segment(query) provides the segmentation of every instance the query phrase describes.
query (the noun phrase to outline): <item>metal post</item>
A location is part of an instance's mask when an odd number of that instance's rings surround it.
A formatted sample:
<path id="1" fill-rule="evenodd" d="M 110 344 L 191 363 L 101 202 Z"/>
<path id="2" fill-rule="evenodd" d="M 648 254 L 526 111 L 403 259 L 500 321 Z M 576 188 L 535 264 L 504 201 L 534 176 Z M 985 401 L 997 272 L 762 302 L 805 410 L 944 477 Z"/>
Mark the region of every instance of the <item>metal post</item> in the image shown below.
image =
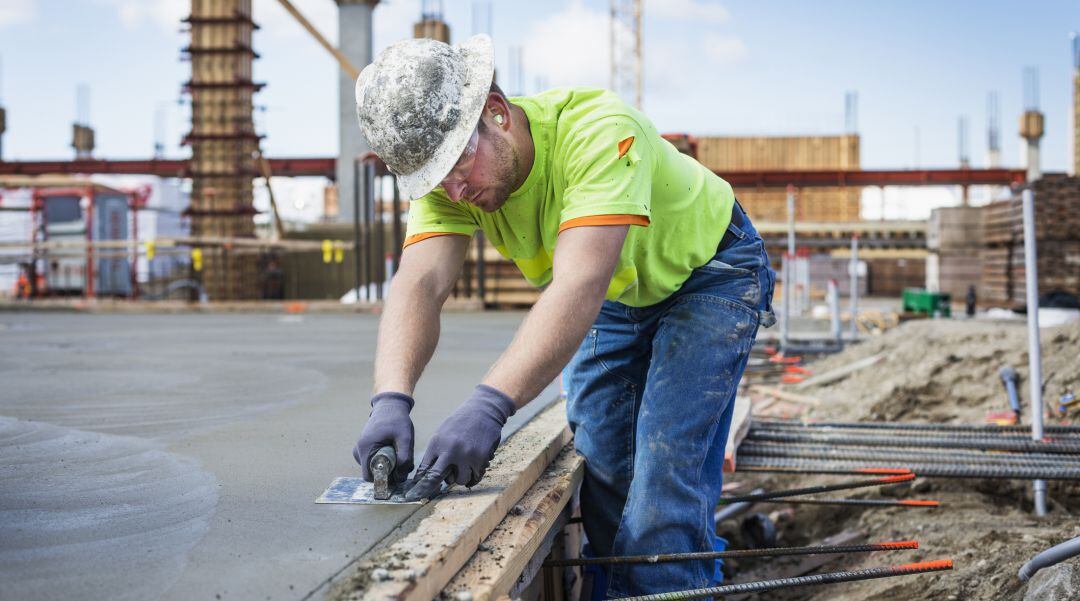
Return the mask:
<path id="1" fill-rule="evenodd" d="M 1039 338 L 1037 253 L 1035 233 L 1034 195 L 1031 189 L 1027 188 L 1022 191 L 1025 264 L 1026 296 L 1029 357 L 1029 381 L 1032 433 L 1032 440 L 1041 441 L 1044 436 L 1040 336 Z M 1033 480 L 1035 512 L 1037 516 L 1046 516 L 1046 482 L 1042 480 Z"/>
<path id="2" fill-rule="evenodd" d="M 376 256 L 374 245 L 374 216 L 375 194 L 375 171 L 374 166 L 370 161 L 366 161 L 363 166 L 363 179 L 364 191 L 363 195 L 365 260 L 364 277 L 367 299 L 370 301 L 376 297 L 378 287 L 376 283 L 377 275 L 377 262 L 380 257 Z"/>
<path id="3" fill-rule="evenodd" d="M 850 278 L 850 337 L 853 342 L 858 339 L 857 321 L 858 301 L 858 234 L 852 236 L 851 247 Z"/>
<path id="4" fill-rule="evenodd" d="M 395 176 L 391 176 L 393 184 L 393 251 L 393 273 L 397 271 L 400 265 L 400 260 L 403 243 L 403 238 L 401 216 L 401 204 L 400 191 Z"/>
<path id="5" fill-rule="evenodd" d="M 794 228 L 795 216 L 795 197 L 794 186 L 788 185 L 787 190 L 788 234 L 787 239 L 787 251 L 784 256 L 783 263 L 783 287 L 784 317 L 781 346 L 784 351 L 788 348 L 790 340 L 790 324 L 792 313 L 792 302 L 795 290 L 795 271 L 793 263 L 795 255 L 795 232 Z"/>
<path id="6" fill-rule="evenodd" d="M 838 282 L 834 279 L 829 279 L 827 283 L 827 289 L 828 303 L 830 311 L 830 327 L 831 337 L 840 344 L 841 339 L 841 326 L 839 301 Z"/>
<path id="7" fill-rule="evenodd" d="M 482 305 L 486 302 L 485 258 L 484 256 L 485 244 L 485 237 L 482 230 L 478 230 L 476 234 L 476 245 L 477 259 L 476 264 L 477 288 L 477 293 Z"/>
<path id="8" fill-rule="evenodd" d="M 376 249 L 373 253 L 374 268 L 376 283 L 376 298 L 380 301 L 384 299 L 384 287 L 387 275 L 385 256 L 385 234 L 384 225 L 385 199 L 382 186 L 383 182 L 379 181 L 378 203 L 372 202 L 372 210 L 374 218 L 372 224 L 375 229 L 373 243 Z"/>
<path id="9" fill-rule="evenodd" d="M 355 302 L 359 302 L 360 298 L 360 291 L 361 273 L 360 262 L 361 258 L 360 239 L 360 219 L 359 200 L 360 178 L 360 157 L 354 157 L 353 162 L 353 218 L 354 282 L 354 288 Z"/>
<path id="10" fill-rule="evenodd" d="M 789 346 L 790 332 L 791 296 L 793 287 L 791 281 L 791 267 L 790 254 L 786 252 L 783 255 L 783 259 L 781 267 L 781 275 L 783 279 L 783 319 L 781 323 L 781 352 L 785 353 Z"/>

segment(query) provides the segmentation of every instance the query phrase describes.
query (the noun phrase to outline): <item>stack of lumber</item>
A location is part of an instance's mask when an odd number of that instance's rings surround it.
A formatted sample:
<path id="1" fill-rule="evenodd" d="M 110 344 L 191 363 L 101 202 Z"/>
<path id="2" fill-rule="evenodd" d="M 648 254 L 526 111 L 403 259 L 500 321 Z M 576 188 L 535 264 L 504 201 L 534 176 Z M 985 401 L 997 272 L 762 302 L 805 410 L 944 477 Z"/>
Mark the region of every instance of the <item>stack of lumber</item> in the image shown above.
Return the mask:
<path id="1" fill-rule="evenodd" d="M 895 257 L 881 257 L 867 258 L 867 281 L 868 295 L 879 297 L 900 297 L 904 288 L 922 287 L 925 281 L 925 259 L 913 251 L 910 257 L 899 256 Z"/>
<path id="2" fill-rule="evenodd" d="M 706 167 L 716 172 L 799 170 L 856 170 L 860 168 L 860 141 L 857 135 L 835 136 L 765 137 L 701 137 L 697 139 L 697 158 Z M 861 188 L 825 187 L 800 190 L 796 203 L 796 220 L 802 222 L 847 222 L 860 220 Z M 740 203 L 755 221 L 787 221 L 786 191 L 782 189 L 737 188 L 735 191 Z"/>
<path id="3" fill-rule="evenodd" d="M 1048 175 L 1031 185 L 1034 193 L 1038 280 L 1040 295 L 1055 291 L 1080 294 L 1080 178 L 1061 175 Z M 983 228 L 983 247 L 980 254 L 982 264 L 980 299 L 990 305 L 1011 307 L 1025 304 L 1025 267 L 1022 212 L 1020 195 L 1011 198 L 994 202 L 984 207 Z"/>
<path id="4" fill-rule="evenodd" d="M 965 298 L 969 286 L 978 286 L 981 274 L 981 263 L 980 250 L 983 245 L 983 217 L 986 211 L 977 207 L 947 207 L 933 210 L 927 226 L 927 247 L 930 252 L 926 259 L 926 274 L 925 287 L 930 291 L 950 293 L 955 300 Z"/>

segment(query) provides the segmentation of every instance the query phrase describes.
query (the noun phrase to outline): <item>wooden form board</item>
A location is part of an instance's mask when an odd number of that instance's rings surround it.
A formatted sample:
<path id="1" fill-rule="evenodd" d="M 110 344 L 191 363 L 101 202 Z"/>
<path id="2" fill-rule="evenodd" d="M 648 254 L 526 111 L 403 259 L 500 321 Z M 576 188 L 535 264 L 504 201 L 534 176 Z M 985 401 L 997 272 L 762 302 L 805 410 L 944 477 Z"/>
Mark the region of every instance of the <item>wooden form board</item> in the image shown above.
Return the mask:
<path id="1" fill-rule="evenodd" d="M 805 188 L 797 191 L 795 203 L 795 216 L 797 222 L 858 222 L 861 218 L 861 187 L 823 187 L 821 188 Z M 740 204 L 755 223 L 762 221 L 787 221 L 787 195 L 784 189 L 776 189 L 735 188 L 735 194 Z"/>
<path id="2" fill-rule="evenodd" d="M 349 576 L 335 585 L 329 596 L 334 599 L 367 600 L 400 600 L 431 601 L 476 552 L 480 544 L 497 526 L 572 439 L 565 417 L 565 401 L 559 401 L 541 412 L 500 446 L 484 478 L 479 485 L 471 489 L 456 487 L 444 496 L 424 506 L 389 535 L 384 542 L 363 557 Z"/>
<path id="3" fill-rule="evenodd" d="M 558 524 L 560 514 L 572 498 L 584 475 L 584 459 L 573 450 L 573 445 L 569 444 L 503 520 L 485 540 L 477 552 L 445 588 L 443 596 L 452 599 L 456 593 L 469 592 L 473 601 L 488 601 L 509 594 L 526 567 L 536 559 L 537 552 L 553 527 Z"/>
<path id="4" fill-rule="evenodd" d="M 698 137 L 697 158 L 703 165 L 715 171 L 800 170 L 841 169 L 860 170 L 860 139 L 858 135 L 840 135 L 836 136 L 712 136 Z"/>

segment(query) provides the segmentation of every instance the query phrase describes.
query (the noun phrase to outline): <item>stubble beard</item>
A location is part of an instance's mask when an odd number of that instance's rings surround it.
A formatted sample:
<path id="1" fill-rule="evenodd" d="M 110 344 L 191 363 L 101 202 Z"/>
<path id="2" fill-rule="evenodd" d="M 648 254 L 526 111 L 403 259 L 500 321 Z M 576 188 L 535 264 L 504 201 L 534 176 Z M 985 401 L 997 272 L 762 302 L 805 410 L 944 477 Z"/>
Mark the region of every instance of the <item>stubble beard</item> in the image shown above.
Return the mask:
<path id="1" fill-rule="evenodd" d="M 499 184 L 492 189 L 492 196 L 489 203 L 482 208 L 487 212 L 495 212 L 504 205 L 515 190 L 515 183 L 520 179 L 521 163 L 517 154 L 509 143 L 499 137 L 492 140 L 493 152 Z"/>

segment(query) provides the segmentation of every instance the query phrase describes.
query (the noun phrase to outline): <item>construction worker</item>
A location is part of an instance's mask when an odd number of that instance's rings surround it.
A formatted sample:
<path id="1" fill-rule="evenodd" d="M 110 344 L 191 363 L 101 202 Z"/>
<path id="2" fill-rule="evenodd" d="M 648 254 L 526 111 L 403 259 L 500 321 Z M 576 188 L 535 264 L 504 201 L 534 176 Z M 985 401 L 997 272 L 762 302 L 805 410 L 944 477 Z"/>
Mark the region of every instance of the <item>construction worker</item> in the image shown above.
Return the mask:
<path id="1" fill-rule="evenodd" d="M 372 480 L 367 462 L 383 444 L 396 447 L 400 479 L 413 468 L 412 390 L 438 343 L 440 309 L 458 278 L 472 235 L 478 230 L 536 286 L 546 286 L 510 344 L 469 397 L 441 425 L 429 442 L 406 498 L 430 498 L 444 481 L 472 487 L 480 481 L 495 451 L 506 420 L 563 373 L 576 449 L 587 460 L 580 505 L 591 554 L 600 556 L 706 551 L 725 545 L 715 534 L 713 511 L 720 497 L 725 444 L 737 387 L 759 326 L 774 322 L 770 306 L 774 278 L 760 237 L 736 202 L 730 185 L 661 138 L 649 120 L 609 91 L 581 88 L 556 89 L 529 97 L 507 98 L 493 82 L 493 50 L 487 36 L 476 36 L 454 47 L 422 38 L 388 46 L 360 75 L 355 88 L 360 127 L 371 147 L 396 176 L 401 192 L 411 200 L 405 246 L 380 323 L 370 416 L 353 452 L 365 479 Z M 709 585 L 721 579 L 716 561 L 615 565 L 605 595 L 622 596 Z"/>

